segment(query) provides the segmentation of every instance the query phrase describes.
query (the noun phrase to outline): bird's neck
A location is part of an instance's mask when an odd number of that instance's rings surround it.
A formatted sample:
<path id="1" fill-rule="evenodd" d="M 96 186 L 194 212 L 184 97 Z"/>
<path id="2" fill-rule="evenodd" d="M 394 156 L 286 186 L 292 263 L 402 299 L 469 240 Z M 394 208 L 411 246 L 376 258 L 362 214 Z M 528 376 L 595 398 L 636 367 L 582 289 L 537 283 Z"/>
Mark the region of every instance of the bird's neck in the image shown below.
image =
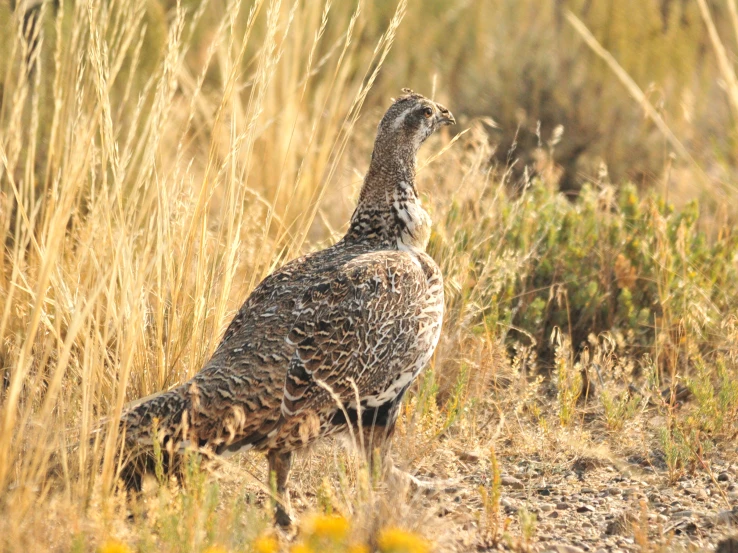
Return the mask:
<path id="1" fill-rule="evenodd" d="M 424 251 L 430 235 L 430 217 L 420 204 L 415 183 L 416 148 L 398 147 L 385 148 L 381 143 L 376 143 L 372 156 L 372 160 L 364 181 L 357 206 L 351 219 L 350 227 L 343 241 L 351 242 L 360 241 L 371 243 L 383 248 L 418 250 Z"/>

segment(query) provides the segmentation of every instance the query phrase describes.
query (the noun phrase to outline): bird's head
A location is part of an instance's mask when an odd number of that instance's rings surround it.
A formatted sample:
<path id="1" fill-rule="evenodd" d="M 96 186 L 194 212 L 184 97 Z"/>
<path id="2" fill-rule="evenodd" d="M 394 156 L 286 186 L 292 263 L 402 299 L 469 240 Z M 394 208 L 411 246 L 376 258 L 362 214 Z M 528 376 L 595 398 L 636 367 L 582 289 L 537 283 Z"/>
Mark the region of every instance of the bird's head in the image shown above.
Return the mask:
<path id="1" fill-rule="evenodd" d="M 379 125 L 377 138 L 390 141 L 396 144 L 407 144 L 412 146 L 416 151 L 425 140 L 440 127 L 457 123 L 449 110 L 444 106 L 408 89 L 403 89 L 403 95 L 395 100 L 382 119 Z"/>
<path id="2" fill-rule="evenodd" d="M 417 152 L 421 144 L 434 132 L 442 126 L 455 124 L 455 119 L 446 107 L 408 89 L 403 89 L 403 95 L 394 101 L 380 121 L 370 164 L 360 193 L 358 205 L 352 217 L 351 226 L 346 236 L 346 240 L 378 240 L 386 246 L 396 246 L 400 249 L 424 250 L 430 236 L 430 217 L 420 204 L 415 186 L 415 169 Z"/>

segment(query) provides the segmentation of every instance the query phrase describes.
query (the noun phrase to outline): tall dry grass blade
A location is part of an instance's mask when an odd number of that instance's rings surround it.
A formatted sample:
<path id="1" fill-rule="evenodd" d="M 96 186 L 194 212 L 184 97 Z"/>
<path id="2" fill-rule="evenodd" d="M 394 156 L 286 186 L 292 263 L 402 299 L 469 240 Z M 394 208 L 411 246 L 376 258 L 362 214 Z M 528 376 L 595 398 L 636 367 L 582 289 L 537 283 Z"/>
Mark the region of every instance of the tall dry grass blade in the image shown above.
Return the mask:
<path id="1" fill-rule="evenodd" d="M 728 7 L 730 15 L 731 21 L 732 26 L 736 43 L 738 43 L 738 9 L 736 6 L 736 0 L 727 0 Z"/>
<path id="2" fill-rule="evenodd" d="M 707 28 L 711 43 L 715 52 L 720 72 L 726 84 L 729 103 L 733 112 L 734 119 L 738 121 L 738 78 L 732 65 L 729 59 L 725 48 L 719 35 L 710 11 L 705 0 L 697 0 L 702 18 Z M 733 4 L 732 9 L 736 9 Z"/>
<path id="3" fill-rule="evenodd" d="M 645 112 L 679 155 L 687 161 L 701 178 L 703 185 L 708 186 L 710 182 L 703 169 L 672 131 L 655 108 L 651 103 L 637 84 L 608 51 L 602 47 L 583 22 L 571 11 L 566 11 L 567 20 L 582 38 L 592 51 L 604 61 L 624 86 L 629 93 L 639 104 Z"/>
<path id="4" fill-rule="evenodd" d="M 296 103 L 296 107 L 301 107 L 304 102 L 309 80 L 309 76 L 312 70 L 314 56 L 324 34 L 328 21 L 328 15 L 330 11 L 331 1 L 327 0 L 322 9 L 320 26 L 314 36 L 308 58 L 306 72 L 306 76 L 303 80 L 299 98 Z M 275 199 L 278 199 L 286 178 L 286 168 L 290 151 L 292 146 L 298 122 L 297 117 L 293 121 L 285 150 L 285 154 L 280 169 L 279 179 L 274 196 Z M 290 196 L 288 200 L 288 204 L 292 202 L 300 185 L 300 181 L 302 164 L 308 156 L 305 155 L 302 162 Z M 269 209 L 265 226 L 266 230 L 270 229 L 275 213 L 275 209 Z M 277 243 L 281 242 L 288 230 L 287 228 L 281 228 L 279 237 Z M 308 153 L 315 135 L 313 134 L 308 142 L 304 152 Z M 312 128 L 317 129 L 317 125 Z"/>
<path id="5" fill-rule="evenodd" d="M 199 231 L 201 238 L 204 225 L 205 210 L 216 180 L 211 177 L 217 158 L 217 138 L 227 113 L 227 108 L 231 103 L 235 88 L 235 84 L 247 46 L 258 16 L 264 1 L 260 0 L 252 5 L 250 9 L 244 34 L 237 57 L 232 63 L 225 84 L 221 101 L 216 113 L 211 132 L 212 137 L 204 173 L 202 179 L 203 185 L 198 196 L 198 201 L 187 232 L 187 245 L 194 242 L 195 233 Z M 249 109 L 252 114 L 252 119 L 249 125 L 244 156 L 249 159 L 252 151 L 255 134 L 256 120 L 261 112 L 260 106 L 264 96 L 263 86 L 252 88 L 252 95 L 249 101 Z M 184 267 L 188 266 L 194 254 L 194 250 L 187 246 L 184 258 Z M 276 30 L 276 23 L 267 23 L 267 31 L 272 37 Z M 263 68 L 266 63 L 260 62 L 262 81 L 269 72 Z M 252 105 L 254 98 L 253 92 L 258 88 L 263 91 L 256 99 L 256 104 Z M 239 2 L 231 5 L 232 14 L 237 13 Z M 173 302 L 176 306 L 180 298 L 176 290 Z M 235 18 L 232 15 L 231 24 Z M 277 13 L 274 9 L 271 13 Z"/>
<path id="6" fill-rule="evenodd" d="M 290 257 L 293 257 L 302 246 L 319 208 L 322 199 L 328 186 L 332 183 L 334 175 L 338 167 L 338 163 L 347 145 L 367 95 L 371 89 L 392 47 L 398 29 L 405 15 L 407 6 L 407 0 L 400 0 L 386 31 L 380 38 L 374 51 L 372 59 L 342 125 L 341 133 L 332 146 L 329 158 L 333 160 L 323 181 L 311 199 L 310 206 L 302 220 L 296 237 L 290 250 Z"/>

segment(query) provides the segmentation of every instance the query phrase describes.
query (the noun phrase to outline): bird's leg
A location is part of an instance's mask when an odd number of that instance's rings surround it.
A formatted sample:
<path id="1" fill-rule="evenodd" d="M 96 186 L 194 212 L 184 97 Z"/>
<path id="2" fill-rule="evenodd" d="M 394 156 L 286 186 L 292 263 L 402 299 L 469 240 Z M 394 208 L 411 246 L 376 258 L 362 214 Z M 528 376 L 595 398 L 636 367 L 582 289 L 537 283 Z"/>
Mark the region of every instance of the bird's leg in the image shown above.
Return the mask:
<path id="1" fill-rule="evenodd" d="M 292 522 L 289 492 L 287 488 L 288 479 L 291 466 L 292 456 L 292 452 L 281 452 L 277 450 L 270 450 L 267 455 L 270 480 L 276 493 L 275 521 L 279 526 L 286 527 L 290 526 Z"/>
<path id="2" fill-rule="evenodd" d="M 420 491 L 426 494 L 434 493 L 453 484 L 459 484 L 454 480 L 423 480 L 395 466 L 390 455 L 391 437 L 394 431 L 394 421 L 389 426 L 372 426 L 363 428 L 365 453 L 372 478 L 378 479 L 385 475 L 391 479 L 397 479 L 401 482 L 406 484 L 413 490 Z"/>
<path id="3" fill-rule="evenodd" d="M 385 475 L 391 478 L 398 478 L 403 481 L 407 481 L 412 486 L 418 488 L 422 487 L 421 481 L 412 475 L 398 468 L 394 463 L 389 455 L 391 442 L 390 439 L 394 432 L 395 422 L 393 419 L 390 424 L 386 426 L 381 426 L 377 425 L 364 428 L 365 448 L 371 474 L 375 479 Z"/>

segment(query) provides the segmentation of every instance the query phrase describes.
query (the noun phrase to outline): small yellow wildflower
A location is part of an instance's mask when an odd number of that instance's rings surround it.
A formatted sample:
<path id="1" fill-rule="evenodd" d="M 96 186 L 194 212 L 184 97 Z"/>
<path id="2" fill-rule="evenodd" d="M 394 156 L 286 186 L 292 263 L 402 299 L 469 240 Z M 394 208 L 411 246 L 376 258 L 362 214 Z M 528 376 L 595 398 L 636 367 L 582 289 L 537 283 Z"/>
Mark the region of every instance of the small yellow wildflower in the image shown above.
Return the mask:
<path id="1" fill-rule="evenodd" d="M 116 540 L 108 540 L 101 545 L 98 549 L 98 553 L 133 553 L 130 547 L 124 543 Z"/>
<path id="2" fill-rule="evenodd" d="M 290 553 L 313 553 L 312 549 L 305 544 L 301 543 L 298 543 L 293 545 L 290 549 Z"/>
<path id="3" fill-rule="evenodd" d="M 279 549 L 279 545 L 277 539 L 271 536 L 260 536 L 253 544 L 253 550 L 257 553 L 276 553 Z"/>
<path id="4" fill-rule="evenodd" d="M 430 553 L 430 543 L 426 540 L 414 533 L 397 528 L 391 527 L 381 531 L 379 536 L 378 543 L 381 553 Z"/>
<path id="5" fill-rule="evenodd" d="M 344 517 L 337 515 L 318 515 L 309 520 L 307 526 L 307 533 L 319 539 L 326 539 L 332 542 L 338 542 L 343 540 L 347 537 L 350 527 L 349 523 Z"/>
<path id="6" fill-rule="evenodd" d="M 368 546 L 363 544 L 356 544 L 352 545 L 348 548 L 347 553 L 370 553 L 370 550 Z"/>

